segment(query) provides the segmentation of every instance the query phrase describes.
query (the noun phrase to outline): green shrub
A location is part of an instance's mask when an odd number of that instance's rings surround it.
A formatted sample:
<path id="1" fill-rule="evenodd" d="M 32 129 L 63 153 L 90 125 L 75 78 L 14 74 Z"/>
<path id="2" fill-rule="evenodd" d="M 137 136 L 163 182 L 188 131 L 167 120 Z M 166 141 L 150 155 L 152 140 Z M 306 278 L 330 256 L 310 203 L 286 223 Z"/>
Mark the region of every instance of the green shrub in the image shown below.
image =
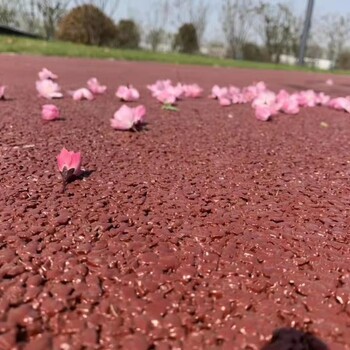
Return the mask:
<path id="1" fill-rule="evenodd" d="M 194 53 L 199 51 L 199 47 L 196 29 L 193 24 L 189 23 L 185 24 L 184 24 L 180 27 L 178 32 L 175 37 L 173 45 L 173 48 L 178 50 L 179 52 L 186 53 Z"/>
<path id="2" fill-rule="evenodd" d="M 139 47 L 140 39 L 140 35 L 139 30 L 136 24 L 133 20 L 121 20 L 118 25 L 117 28 L 118 33 L 117 35 L 116 46 L 121 48 L 134 49 L 138 48 Z"/>
<path id="3" fill-rule="evenodd" d="M 336 68 L 347 70 L 349 70 L 350 68 L 350 51 L 344 51 L 339 54 L 336 64 Z"/>
<path id="4" fill-rule="evenodd" d="M 57 37 L 61 40 L 90 45 L 107 46 L 113 45 L 117 36 L 117 28 L 112 20 L 107 16 L 98 8 L 92 5 L 82 5 L 73 9 L 61 20 Z"/>
<path id="5" fill-rule="evenodd" d="M 244 60 L 260 62 L 269 62 L 269 58 L 268 54 L 265 49 L 261 47 L 254 43 L 247 42 L 242 45 L 242 55 Z"/>

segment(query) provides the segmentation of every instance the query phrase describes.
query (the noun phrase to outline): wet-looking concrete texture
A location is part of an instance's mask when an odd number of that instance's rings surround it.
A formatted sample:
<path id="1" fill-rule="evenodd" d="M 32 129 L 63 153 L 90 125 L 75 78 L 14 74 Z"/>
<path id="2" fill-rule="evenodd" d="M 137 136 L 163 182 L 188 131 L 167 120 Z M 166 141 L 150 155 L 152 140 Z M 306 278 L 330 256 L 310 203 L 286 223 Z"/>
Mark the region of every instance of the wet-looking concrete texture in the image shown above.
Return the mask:
<path id="1" fill-rule="evenodd" d="M 257 80 L 264 80 L 272 90 L 311 88 L 337 96 L 348 96 L 347 77 L 336 76 L 333 88 L 325 85 L 326 75 L 297 72 L 280 72 L 163 65 L 157 64 L 13 56 L 0 56 L 1 82 L 9 87 L 6 91 L 9 100 L 0 103 L 0 349 L 42 350 L 109 349 L 157 350 L 238 349 L 323 349 L 349 350 L 350 338 L 349 326 L 350 258 L 349 232 L 350 216 L 350 141 L 349 115 L 323 107 L 302 109 L 297 116 L 279 116 L 266 123 L 257 121 L 249 104 L 224 108 L 206 97 L 214 84 L 245 86 Z M 63 120 L 44 123 L 40 116 L 43 99 L 38 98 L 35 88 L 37 73 L 44 66 L 59 74 L 59 82 L 65 92 L 83 86 L 90 77 L 95 76 L 110 89 L 94 101 L 73 101 L 69 96 L 55 102 L 60 109 Z M 132 83 L 141 93 L 140 103 L 147 107 L 148 128 L 140 133 L 120 132 L 111 129 L 109 120 L 122 103 L 113 95 L 118 85 Z M 198 83 L 205 89 L 204 99 L 179 101 L 178 112 L 165 111 L 146 89 L 146 85 L 165 78 Z M 69 183 L 64 194 L 55 158 L 63 148 L 82 152 L 83 167 L 91 175 Z M 280 339 L 297 339 L 310 347 L 282 347 Z M 284 329 L 271 338 L 274 330 L 290 327 L 313 334 L 305 337 Z"/>

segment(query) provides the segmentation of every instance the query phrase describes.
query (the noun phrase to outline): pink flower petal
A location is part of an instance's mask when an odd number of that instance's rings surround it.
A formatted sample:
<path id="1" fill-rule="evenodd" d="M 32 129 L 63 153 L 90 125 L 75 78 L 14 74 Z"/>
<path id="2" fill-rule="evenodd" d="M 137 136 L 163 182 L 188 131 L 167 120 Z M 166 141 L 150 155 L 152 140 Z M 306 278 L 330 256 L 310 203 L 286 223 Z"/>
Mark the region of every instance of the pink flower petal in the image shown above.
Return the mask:
<path id="1" fill-rule="evenodd" d="M 129 88 L 128 86 L 119 86 L 119 87 L 115 95 L 123 101 L 128 102 L 137 101 L 140 97 L 140 95 L 137 89 L 133 88 L 130 84 Z"/>
<path id="2" fill-rule="evenodd" d="M 62 98 L 63 96 L 61 92 L 60 93 L 60 88 L 58 84 L 49 79 L 44 79 L 46 80 L 41 80 L 36 82 L 36 88 L 39 94 L 39 96 L 49 99 L 58 98 Z"/>
<path id="3" fill-rule="evenodd" d="M 268 121 L 270 118 L 272 114 L 271 110 L 269 106 L 262 106 L 260 105 L 255 108 L 255 115 L 258 120 L 263 121 Z"/>
<path id="4" fill-rule="evenodd" d="M 90 100 L 90 101 L 94 99 L 94 96 L 91 91 L 86 88 L 80 88 L 76 90 L 72 92 L 71 92 L 73 100 L 78 101 L 78 100 L 82 100 L 87 99 L 85 100 Z"/>
<path id="5" fill-rule="evenodd" d="M 78 176 L 81 171 L 81 153 L 79 152 L 76 153 L 72 151 L 69 151 L 65 148 L 63 148 L 60 153 L 57 157 L 57 161 L 58 167 L 60 172 L 72 170 L 73 169 L 74 170 L 73 174 Z"/>
<path id="6" fill-rule="evenodd" d="M 95 95 L 104 94 L 107 88 L 105 85 L 101 85 L 97 79 L 98 78 L 91 78 L 87 81 L 87 85 L 90 91 Z"/>
<path id="7" fill-rule="evenodd" d="M 5 92 L 6 86 L 1 86 L 0 84 L 0 100 L 3 99 L 5 99 Z"/>
<path id="8" fill-rule="evenodd" d="M 45 68 L 43 68 L 38 74 L 40 80 L 45 80 L 47 79 L 54 80 L 58 79 L 58 76 L 49 70 Z"/>
<path id="9" fill-rule="evenodd" d="M 124 105 L 118 109 L 115 113 L 113 119 L 111 119 L 111 124 L 112 128 L 119 130 L 127 130 L 131 129 L 134 125 L 135 121 L 135 118 L 133 108 L 131 108 L 125 105 Z"/>
<path id="10" fill-rule="evenodd" d="M 45 120 L 50 121 L 54 120 L 59 119 L 60 115 L 60 112 L 57 106 L 51 104 L 47 104 L 42 106 L 42 118 Z"/>

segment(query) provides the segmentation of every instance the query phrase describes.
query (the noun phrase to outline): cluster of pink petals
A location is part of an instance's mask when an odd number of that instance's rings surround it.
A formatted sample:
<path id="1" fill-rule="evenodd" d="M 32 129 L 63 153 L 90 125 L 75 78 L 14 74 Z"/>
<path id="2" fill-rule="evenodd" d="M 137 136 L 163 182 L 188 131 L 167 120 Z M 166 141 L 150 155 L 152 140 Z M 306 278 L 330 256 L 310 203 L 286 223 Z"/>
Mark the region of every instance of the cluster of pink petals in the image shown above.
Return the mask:
<path id="1" fill-rule="evenodd" d="M 99 81 L 98 82 L 97 78 L 96 78 L 92 77 L 94 78 L 90 78 L 87 82 L 88 89 L 93 93 L 91 94 L 98 95 L 102 94 L 106 92 L 107 88 L 105 85 L 101 85 Z"/>
<path id="2" fill-rule="evenodd" d="M 178 83 L 175 85 L 169 80 L 159 80 L 155 83 L 146 87 L 151 91 L 153 97 L 154 97 L 160 102 L 164 104 L 169 104 L 171 105 L 175 103 L 183 97 L 190 98 L 197 98 L 201 97 L 203 90 L 198 84 L 184 84 Z"/>
<path id="3" fill-rule="evenodd" d="M 74 101 L 84 100 L 88 100 L 90 101 L 94 99 L 94 95 L 89 89 L 85 88 L 80 88 L 78 89 L 70 92 Z"/>
<path id="4" fill-rule="evenodd" d="M 0 100 L 3 99 L 5 99 L 5 92 L 6 86 L 1 86 L 0 84 Z"/>
<path id="5" fill-rule="evenodd" d="M 213 86 L 210 98 L 217 99 L 222 106 L 230 106 L 231 104 L 244 103 L 251 103 L 255 111 L 255 115 L 258 120 L 266 121 L 270 119 L 270 117 L 276 115 L 280 112 L 292 115 L 299 113 L 301 107 L 314 107 L 320 105 L 346 110 L 347 104 L 342 100 L 337 100 L 330 105 L 331 97 L 322 92 L 317 93 L 313 90 L 307 90 L 298 92 L 291 94 L 284 90 L 280 90 L 277 94 L 267 88 L 266 84 L 263 82 L 259 82 L 240 89 L 234 86 L 225 87 Z"/>
<path id="6" fill-rule="evenodd" d="M 266 91 L 266 86 L 264 82 L 258 82 L 258 83 L 245 87 L 242 90 L 235 86 L 223 87 L 219 87 L 218 85 L 214 85 L 211 92 L 210 98 L 217 99 L 221 106 L 229 106 L 232 104 L 236 104 L 249 103 L 253 101 L 259 94 Z"/>
<path id="7" fill-rule="evenodd" d="M 81 173 L 81 153 L 79 152 L 68 151 L 66 148 L 63 148 L 60 153 L 57 157 L 57 160 L 58 168 L 61 173 L 66 173 L 64 172 L 70 173 L 77 176 Z"/>
<path id="8" fill-rule="evenodd" d="M 38 92 L 39 96 L 49 99 L 60 98 L 64 97 L 63 96 L 63 94 L 59 91 L 61 90 L 59 85 L 55 82 L 50 79 L 44 79 L 36 82 L 36 88 Z"/>
<path id="9" fill-rule="evenodd" d="M 125 102 L 130 102 L 137 101 L 140 97 L 140 95 L 137 89 L 135 89 L 132 85 L 126 86 L 122 85 L 121 87 L 120 85 L 116 92 L 116 96 L 121 100 Z"/>
<path id="10" fill-rule="evenodd" d="M 270 111 L 270 115 L 267 119 L 267 112 L 264 113 L 264 118 L 260 118 L 260 113 L 256 109 L 256 117 L 261 120 L 268 120 L 270 116 L 275 115 L 280 111 L 281 112 L 292 115 L 300 113 L 300 107 L 314 107 L 320 105 L 327 106 L 330 100 L 330 97 L 322 92 L 317 94 L 314 90 L 306 90 L 291 94 L 284 90 L 280 90 L 276 96 L 273 92 L 267 91 L 262 93 L 254 100 L 253 105 L 254 109 L 258 105 L 263 104 Z M 265 102 L 263 96 L 269 96 L 269 98 L 265 98 Z"/>
<path id="11" fill-rule="evenodd" d="M 127 105 L 123 105 L 115 112 L 114 117 L 110 120 L 112 128 L 119 130 L 132 130 L 145 123 L 146 109 L 142 104 L 134 108 L 128 107 Z"/>
<path id="12" fill-rule="evenodd" d="M 47 79 L 54 80 L 58 79 L 58 76 L 51 71 L 46 68 L 43 68 L 38 74 L 40 80 L 45 80 Z"/>
<path id="13" fill-rule="evenodd" d="M 52 104 L 46 104 L 42 106 L 42 119 L 46 120 L 47 121 L 51 121 L 56 120 L 60 118 L 60 112 L 57 106 L 56 106 Z"/>

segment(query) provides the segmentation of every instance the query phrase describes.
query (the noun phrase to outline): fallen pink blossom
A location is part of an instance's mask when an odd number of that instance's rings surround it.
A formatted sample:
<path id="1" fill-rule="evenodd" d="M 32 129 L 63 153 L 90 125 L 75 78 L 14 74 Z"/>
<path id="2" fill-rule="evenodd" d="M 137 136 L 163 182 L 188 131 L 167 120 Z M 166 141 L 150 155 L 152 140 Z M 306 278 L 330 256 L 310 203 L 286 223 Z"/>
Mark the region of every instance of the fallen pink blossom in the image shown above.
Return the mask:
<path id="1" fill-rule="evenodd" d="M 284 100 L 280 109 L 283 113 L 287 114 L 291 114 L 294 115 L 299 113 L 300 111 L 298 100 L 296 97 L 290 96 Z"/>
<path id="2" fill-rule="evenodd" d="M 231 99 L 227 96 L 222 96 L 218 98 L 219 102 L 220 105 L 223 106 L 230 106 L 232 102 L 231 103 Z"/>
<path id="3" fill-rule="evenodd" d="M 167 104 L 171 105 L 175 103 L 177 99 L 175 93 L 172 91 L 168 90 L 164 90 L 159 92 L 155 95 L 155 96 L 159 102 L 164 103 L 162 104 Z"/>
<path id="4" fill-rule="evenodd" d="M 344 97 L 340 97 L 332 99 L 328 102 L 328 106 L 336 110 L 344 110 L 349 113 L 350 113 L 350 100 Z"/>
<path id="5" fill-rule="evenodd" d="M 325 83 L 327 84 L 325 85 L 331 86 L 335 85 L 334 84 L 333 80 L 330 78 L 328 79 L 327 79 Z"/>
<path id="6" fill-rule="evenodd" d="M 90 101 L 94 99 L 94 95 L 93 94 L 89 89 L 85 88 L 80 88 L 76 90 L 69 93 L 72 95 L 73 100 L 77 101 L 86 99 Z"/>
<path id="7" fill-rule="evenodd" d="M 104 94 L 107 88 L 105 85 L 101 85 L 97 79 L 98 78 L 90 78 L 87 82 L 88 89 L 95 95 Z"/>
<path id="8" fill-rule="evenodd" d="M 300 106 L 305 107 L 315 107 L 317 103 L 317 96 L 314 90 L 307 90 L 303 91 L 300 91 L 298 95 L 298 101 Z"/>
<path id="9" fill-rule="evenodd" d="M 208 97 L 214 99 L 219 99 L 219 98 L 224 96 L 228 97 L 229 93 L 229 92 L 228 88 L 224 87 L 219 87 L 218 85 L 214 85 L 212 88 L 211 93 L 212 94 Z"/>
<path id="10" fill-rule="evenodd" d="M 274 92 L 270 91 L 262 91 L 264 92 L 260 92 L 257 97 L 253 100 L 252 107 L 255 108 L 259 106 L 270 106 L 275 103 L 276 99 L 276 95 Z"/>
<path id="11" fill-rule="evenodd" d="M 48 99 L 61 98 L 63 97 L 63 95 L 60 91 L 60 86 L 55 82 L 49 79 L 43 79 L 45 80 L 40 80 L 36 82 L 36 88 L 40 96 Z"/>
<path id="12" fill-rule="evenodd" d="M 1 86 L 0 84 L 0 100 L 5 100 L 5 92 L 6 86 Z"/>
<path id="13" fill-rule="evenodd" d="M 47 79 L 54 80 L 58 79 L 58 76 L 51 71 L 46 68 L 43 68 L 38 74 L 40 80 L 45 80 Z"/>
<path id="14" fill-rule="evenodd" d="M 186 85 L 186 84 L 182 86 L 182 90 L 185 97 L 190 98 L 198 98 L 202 95 L 203 89 L 197 84 L 192 84 Z"/>
<path id="15" fill-rule="evenodd" d="M 258 120 L 263 121 L 268 121 L 273 113 L 272 112 L 270 107 L 266 105 L 258 105 L 255 109 L 255 115 Z"/>
<path id="16" fill-rule="evenodd" d="M 56 106 L 52 104 L 46 104 L 42 106 L 42 119 L 49 121 L 56 120 L 60 118 L 60 112 L 57 106 Z"/>
<path id="17" fill-rule="evenodd" d="M 316 95 L 316 103 L 319 105 L 325 106 L 329 103 L 330 99 L 331 99 L 329 95 L 327 95 L 322 92 L 320 92 L 320 93 Z"/>
<path id="18" fill-rule="evenodd" d="M 63 148 L 58 156 L 56 157 L 57 159 L 58 168 L 62 176 L 63 182 L 63 191 L 64 191 L 67 184 L 72 177 L 80 175 L 82 171 L 81 170 L 81 153 L 79 152 L 68 151 L 66 148 Z"/>
<path id="19" fill-rule="evenodd" d="M 128 107 L 127 105 L 123 105 L 115 112 L 114 117 L 110 120 L 112 128 L 119 130 L 129 130 L 136 129 L 145 122 L 146 108 L 142 105 L 138 106 L 134 108 Z"/>
<path id="20" fill-rule="evenodd" d="M 161 91 L 166 89 L 167 88 L 172 85 L 172 84 L 171 80 L 167 79 L 169 80 L 157 80 L 156 83 L 149 85 L 147 85 L 147 89 L 151 91 L 152 93 L 153 94 Z"/>
<path id="21" fill-rule="evenodd" d="M 123 101 L 128 102 L 137 101 L 140 97 L 140 95 L 137 89 L 136 89 L 131 85 L 127 86 L 119 86 L 118 90 L 116 92 L 116 96 L 122 100 Z"/>

